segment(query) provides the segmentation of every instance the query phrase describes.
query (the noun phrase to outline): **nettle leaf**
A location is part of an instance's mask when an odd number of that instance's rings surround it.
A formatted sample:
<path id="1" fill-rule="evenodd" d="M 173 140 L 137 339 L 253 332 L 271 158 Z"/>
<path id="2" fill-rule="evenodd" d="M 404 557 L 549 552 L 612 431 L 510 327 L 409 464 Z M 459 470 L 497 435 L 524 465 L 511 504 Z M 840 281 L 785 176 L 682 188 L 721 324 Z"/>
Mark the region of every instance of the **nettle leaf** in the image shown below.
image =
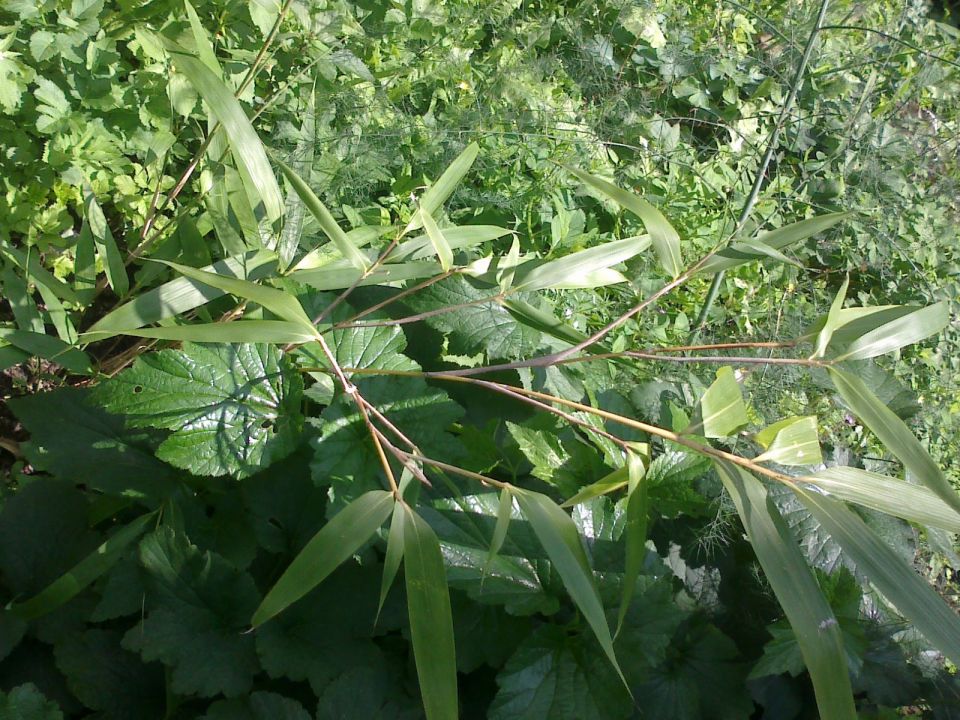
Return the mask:
<path id="1" fill-rule="evenodd" d="M 242 699 L 224 700 L 213 703 L 201 720 L 311 720 L 311 716 L 298 701 L 270 692 L 258 691 Z"/>
<path id="2" fill-rule="evenodd" d="M 494 668 L 501 667 L 532 628 L 532 621 L 508 614 L 501 606 L 479 605 L 470 600 L 465 593 L 453 591 L 451 597 L 456 643 L 457 669 L 462 673 L 470 673 L 484 665 Z"/>
<path id="3" fill-rule="evenodd" d="M 406 336 L 398 326 L 362 326 L 358 327 L 332 329 L 322 335 L 332 350 L 338 364 L 343 368 L 401 370 L 420 370 L 419 365 L 402 353 L 407 344 Z M 307 357 L 318 366 L 329 367 L 329 363 L 318 343 L 310 343 L 298 349 L 298 354 Z M 347 372 L 347 376 L 351 378 L 351 373 Z"/>
<path id="4" fill-rule="evenodd" d="M 565 497 L 575 494 L 586 482 L 604 473 L 604 466 L 598 453 L 591 447 L 579 439 L 572 431 L 558 427 L 548 418 L 546 423 L 531 423 L 520 425 L 507 421 L 507 428 L 523 454 L 533 466 L 531 475 L 551 484 Z"/>
<path id="5" fill-rule="evenodd" d="M 318 419 L 310 419 L 311 423 L 320 429 L 321 435 L 311 442 L 316 452 L 311 467 L 315 482 L 333 485 L 333 493 L 338 504 L 356 497 L 366 490 L 381 489 L 377 479 L 380 465 L 367 428 L 352 398 L 340 393 L 331 405 L 326 408 Z M 441 457 L 448 461 L 462 452 L 456 440 L 446 430 L 464 411 L 441 390 L 429 386 L 423 379 L 415 377 L 370 377 L 357 381 L 358 392 L 382 413 L 428 456 Z"/>
<path id="6" fill-rule="evenodd" d="M 140 559 L 147 576 L 146 618 L 128 632 L 123 641 L 124 648 L 138 651 L 145 661 L 159 660 L 171 669 L 171 688 L 178 694 L 211 697 L 221 693 L 230 698 L 249 692 L 253 677 L 259 670 L 253 636 L 242 632 L 248 628 L 249 618 L 258 604 L 259 595 L 250 575 L 236 569 L 219 556 L 210 552 L 202 553 L 183 536 L 169 527 L 164 527 L 145 538 L 140 544 Z"/>
<path id="7" fill-rule="evenodd" d="M 710 471 L 710 461 L 699 454 L 674 451 L 668 451 L 654 458 L 648 469 L 645 481 L 648 485 L 648 493 L 651 506 L 661 515 L 669 518 L 676 517 L 681 514 L 700 515 L 706 512 L 709 503 L 706 497 L 695 489 L 695 482 Z"/>
<path id="8" fill-rule="evenodd" d="M 161 438 L 157 432 L 149 430 L 137 430 L 123 418 L 111 415 L 89 402 L 91 390 L 78 388 L 63 388 L 51 392 L 9 400 L 9 406 L 31 434 L 31 440 L 21 446 L 35 468 L 47 471 L 58 477 L 76 479 L 91 488 L 108 494 L 147 499 L 160 499 L 169 493 L 175 471 L 154 457 L 154 449 Z"/>
<path id="9" fill-rule="evenodd" d="M 391 657 L 381 654 L 362 665 L 352 666 L 328 686 L 319 699 L 316 720 L 343 720 L 347 718 L 361 718 L 373 720 L 422 720 L 424 713 L 420 701 L 410 696 L 405 686 L 406 678 L 398 670 L 407 662 L 405 657 Z"/>
<path id="10" fill-rule="evenodd" d="M 502 305 L 492 300 L 485 300 L 498 294 L 499 289 L 491 287 L 477 287 L 462 276 L 455 276 L 430 286 L 404 301 L 418 313 L 470 303 L 475 303 L 450 312 L 428 318 L 425 323 L 449 336 L 449 353 L 471 356 L 483 350 L 492 359 L 517 359 L 528 355 L 537 349 L 541 336 L 540 332 L 520 322 Z"/>
<path id="11" fill-rule="evenodd" d="M 252 474 L 291 453 L 297 445 L 304 420 L 301 412 L 302 380 L 278 348 L 268 345 L 197 345 L 186 343 L 181 350 L 166 350 L 139 357 L 133 367 L 99 386 L 94 399 L 111 412 L 125 414 L 131 425 L 175 430 L 158 448 L 157 457 L 197 475 L 231 475 L 242 478 Z"/>
<path id="12" fill-rule="evenodd" d="M 121 648 L 121 633 L 113 630 L 89 629 L 81 635 L 71 635 L 55 647 L 55 654 L 58 668 L 63 672 L 72 693 L 89 708 L 117 720 L 157 720 L 165 716 L 166 699 L 162 667 L 155 664 L 142 664 L 135 655 Z"/>
<path id="13" fill-rule="evenodd" d="M 589 633 L 570 634 L 565 628 L 555 625 L 544 625 L 525 640 L 497 675 L 499 690 L 486 716 L 492 720 L 580 720 L 584 718 L 602 718 L 606 720 L 616 720 L 629 717 L 633 710 L 630 698 L 616 674 L 612 672 L 606 655 Z"/>
<path id="14" fill-rule="evenodd" d="M 11 720 L 63 720 L 63 714 L 56 703 L 46 698 L 31 682 L 14 688 L 6 693 L 0 690 L 0 717 L 7 718 Z"/>

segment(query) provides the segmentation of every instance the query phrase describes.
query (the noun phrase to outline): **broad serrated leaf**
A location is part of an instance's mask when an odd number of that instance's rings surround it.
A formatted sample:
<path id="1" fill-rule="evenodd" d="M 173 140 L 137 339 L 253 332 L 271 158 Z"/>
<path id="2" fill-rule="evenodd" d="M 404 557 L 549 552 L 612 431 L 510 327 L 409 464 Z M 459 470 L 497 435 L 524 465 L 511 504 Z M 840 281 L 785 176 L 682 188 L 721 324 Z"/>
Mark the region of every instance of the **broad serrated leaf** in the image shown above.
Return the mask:
<path id="1" fill-rule="evenodd" d="M 732 497 L 758 559 L 795 633 L 813 684 L 821 717 L 827 720 L 835 718 L 853 719 L 857 717 L 838 623 L 813 574 L 800 552 L 795 539 L 760 481 L 737 466 L 718 461 L 716 467 L 725 487 Z"/>
<path id="2" fill-rule="evenodd" d="M 903 421 L 877 398 L 861 379 L 847 372 L 836 368 L 830 368 L 830 377 L 845 402 L 861 420 L 881 441 L 888 450 L 895 455 L 914 476 L 956 511 L 960 511 L 960 496 L 946 478 L 944 474 Z"/>
<path id="3" fill-rule="evenodd" d="M 231 475 L 245 477 L 288 455 L 297 446 L 303 422 L 301 412 L 302 380 L 287 358 L 274 346 L 248 344 L 208 346 L 186 344 L 182 350 L 167 350 L 139 357 L 133 367 L 99 386 L 95 393 L 96 401 L 111 412 L 124 414 L 132 426 L 172 429 L 173 433 L 161 444 L 157 452 L 159 458 L 198 475 Z"/>
<path id="4" fill-rule="evenodd" d="M 155 501 L 170 493 L 175 472 L 153 455 L 160 438 L 155 431 L 135 429 L 122 418 L 108 413 L 88 402 L 92 391 L 80 388 L 63 388 L 49 392 L 10 400 L 8 405 L 32 436 L 21 446 L 35 468 L 45 470 L 58 477 L 82 479 L 89 487 L 108 494 Z"/>
<path id="5" fill-rule="evenodd" d="M 411 509 L 406 507 L 407 518 L 404 524 L 404 541 L 405 575 L 411 638 L 427 720 L 456 720 L 458 713 L 456 661 L 452 615 L 443 559 L 438 539 L 430 526 Z"/>
<path id="6" fill-rule="evenodd" d="M 583 614 L 600 645 L 619 677 L 626 683 L 616 658 L 612 639 L 595 581 L 575 525 L 569 515 L 547 497 L 539 493 L 515 490 L 515 495 L 525 518 L 530 524 L 562 579 L 571 598 Z"/>
<path id="7" fill-rule="evenodd" d="M 249 691 L 253 677 L 259 670 L 253 636 L 242 634 L 259 597 L 253 581 L 247 573 L 238 570 L 214 553 L 202 553 L 183 536 L 169 527 L 164 527 L 144 538 L 140 545 L 140 557 L 147 579 L 146 618 L 127 633 L 123 642 L 125 648 L 138 651 L 145 661 L 159 660 L 171 669 L 171 689 L 181 695 L 196 694 L 206 698 L 222 693 L 230 698 Z"/>
<path id="8" fill-rule="evenodd" d="M 257 691 L 242 699 L 222 700 L 213 703 L 200 720 L 312 720 L 311 716 L 298 701 L 272 692 Z"/>
<path id="9" fill-rule="evenodd" d="M 587 718 L 610 720 L 624 720 L 630 716 L 633 708 L 629 696 L 616 676 L 610 672 L 606 657 L 600 647 L 588 637 L 572 635 L 559 626 L 547 624 L 531 634 L 521 645 L 497 675 L 498 690 L 487 716 L 491 720 L 579 720 Z"/>
<path id="10" fill-rule="evenodd" d="M 318 532 L 297 556 L 266 596 L 251 618 L 251 624 L 256 628 L 309 592 L 371 538 L 391 513 L 394 500 L 390 493 L 383 491 L 372 491 L 362 495 L 343 509 Z"/>
<path id="11" fill-rule="evenodd" d="M 262 203 L 265 215 L 271 223 L 275 223 L 282 217 L 284 209 L 283 198 L 261 142 L 249 119 L 237 100 L 221 79 L 200 59 L 175 43 L 167 40 L 166 44 L 175 64 L 187 77 L 207 104 L 213 114 L 222 125 L 229 139 L 236 162 L 243 167 L 252 185 L 249 189 L 251 197 L 258 197 Z"/>
<path id="12" fill-rule="evenodd" d="M 426 319 L 427 324 L 449 335 L 449 349 L 451 353 L 470 356 L 484 350 L 491 359 L 514 359 L 523 357 L 536 350 L 540 341 L 540 333 L 536 330 L 519 323 L 507 309 L 491 298 L 499 292 L 496 288 L 484 288 L 476 287 L 463 277 L 455 276 L 435 284 L 409 298 L 408 302 L 415 311 L 422 312 L 458 306 L 455 310 Z"/>
<path id="13" fill-rule="evenodd" d="M 740 387 L 731 368 L 725 365 L 716 371 L 716 379 L 707 390 L 700 402 L 702 413 L 702 427 L 705 437 L 713 438 L 730 436 L 737 430 L 749 422 Z"/>
<path id="14" fill-rule="evenodd" d="M 787 418 L 765 428 L 754 437 L 765 449 L 762 454 L 754 458 L 754 462 L 773 462 L 789 466 L 815 465 L 823 462 L 818 435 L 817 420 L 815 416 Z"/>
<path id="15" fill-rule="evenodd" d="M 32 682 L 11 688 L 8 692 L 0 691 L 0 717 L 12 720 L 63 720 L 64 716 L 56 702 L 47 699 Z"/>

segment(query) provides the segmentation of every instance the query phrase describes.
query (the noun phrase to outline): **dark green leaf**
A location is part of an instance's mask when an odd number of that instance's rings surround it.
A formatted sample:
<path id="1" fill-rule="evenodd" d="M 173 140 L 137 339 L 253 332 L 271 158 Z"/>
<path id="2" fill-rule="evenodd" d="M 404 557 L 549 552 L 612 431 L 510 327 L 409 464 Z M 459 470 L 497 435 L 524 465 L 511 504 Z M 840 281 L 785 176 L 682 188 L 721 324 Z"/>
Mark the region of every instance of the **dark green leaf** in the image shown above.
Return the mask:
<path id="1" fill-rule="evenodd" d="M 200 720 L 311 720 L 311 716 L 298 701 L 271 692 L 257 691 L 243 699 L 223 700 L 213 703 Z"/>
<path id="2" fill-rule="evenodd" d="M 7 720 L 63 720 L 63 715 L 56 703 L 46 699 L 32 683 L 12 688 L 7 694 L 0 690 L 0 716 Z"/>

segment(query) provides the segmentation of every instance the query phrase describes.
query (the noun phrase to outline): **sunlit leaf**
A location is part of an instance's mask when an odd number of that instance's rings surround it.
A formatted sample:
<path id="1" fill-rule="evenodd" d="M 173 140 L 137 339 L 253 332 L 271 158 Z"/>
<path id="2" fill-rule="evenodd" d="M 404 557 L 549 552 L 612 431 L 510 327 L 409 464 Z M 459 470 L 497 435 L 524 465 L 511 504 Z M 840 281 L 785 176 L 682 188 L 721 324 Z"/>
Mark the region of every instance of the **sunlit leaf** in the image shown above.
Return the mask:
<path id="1" fill-rule="evenodd" d="M 732 368 L 725 366 L 716 371 L 716 379 L 707 390 L 700 401 L 703 419 L 702 424 L 704 435 L 709 438 L 724 437 L 731 435 L 749 422 L 739 383 L 735 378 Z"/>
<path id="2" fill-rule="evenodd" d="M 847 275 L 844 280 L 832 303 L 824 324 L 817 336 L 814 351 L 812 358 L 819 358 L 824 356 L 828 347 L 834 331 L 839 326 L 839 314 L 843 307 L 849 283 L 849 275 Z"/>
<path id="3" fill-rule="evenodd" d="M 625 532 L 625 567 L 620 606 L 618 613 L 617 628 L 618 636 L 629 609 L 646 554 L 646 542 L 649 505 L 647 489 L 648 484 L 645 479 L 646 468 L 640 455 L 629 451 L 626 466 L 628 471 L 627 524 Z"/>
<path id="4" fill-rule="evenodd" d="M 825 720 L 853 720 L 857 717 L 839 625 L 812 572 L 802 555 L 797 543 L 762 483 L 741 468 L 725 462 L 717 462 L 715 466 L 736 507 L 764 573 L 791 624 L 813 684 L 821 717 Z"/>
<path id="5" fill-rule="evenodd" d="M 394 500 L 392 493 L 384 491 L 370 491 L 356 499 L 337 514 L 307 543 L 266 596 L 251 618 L 252 627 L 257 627 L 279 613 L 309 592 L 369 540 L 392 512 Z"/>
<path id="6" fill-rule="evenodd" d="M 151 328 L 141 328 L 122 330 L 115 333 L 139 337 L 178 341 L 189 341 L 201 343 L 250 343 L 299 344 L 309 342 L 316 339 L 316 334 L 306 329 L 302 324 L 285 321 L 263 320 L 240 320 L 242 321 L 207 323 Z"/>
<path id="7" fill-rule="evenodd" d="M 945 300 L 933 305 L 914 310 L 910 313 L 877 327 L 854 340 L 844 348 L 835 360 L 854 360 L 874 357 L 921 341 L 942 331 L 950 322 L 949 306 Z"/>
<path id="8" fill-rule="evenodd" d="M 129 288 L 129 283 L 124 262 L 103 212 L 94 195 L 92 190 L 88 186 L 84 188 L 84 203 L 85 219 L 95 243 L 97 252 L 103 263 L 109 285 L 119 297 L 126 294 Z"/>
<path id="9" fill-rule="evenodd" d="M 571 254 L 552 261 L 525 263 L 516 269 L 513 286 L 513 290 L 534 291 L 550 288 L 559 289 L 565 288 L 592 287 L 620 282 L 626 280 L 619 272 L 613 271 L 612 267 L 637 255 L 649 246 L 651 239 L 647 236 L 640 236 L 610 242 Z"/>
<path id="10" fill-rule="evenodd" d="M 767 427 L 755 436 L 758 443 L 765 448 L 764 452 L 755 458 L 755 462 L 773 462 L 791 466 L 820 464 L 823 460 L 818 439 L 817 419 L 815 416 L 787 418 Z"/>
<path id="11" fill-rule="evenodd" d="M 513 507 L 513 495 L 509 486 L 505 486 L 500 492 L 496 522 L 490 544 L 488 558 L 483 571 L 483 576 L 485 577 L 496 558 L 505 540 L 510 523 Z"/>
<path id="12" fill-rule="evenodd" d="M 420 200 L 419 207 L 428 213 L 434 214 L 450 196 L 455 188 L 473 165 L 479 152 L 479 145 L 474 142 L 467 146 L 432 185 L 426 190 Z M 404 235 L 423 226 L 423 219 L 419 210 L 413 216 L 402 234 Z"/>
<path id="13" fill-rule="evenodd" d="M 440 263 L 441 267 L 444 272 L 450 270 L 453 264 L 453 257 L 452 250 L 443 232 L 437 225 L 430 213 L 421 207 L 419 213 L 421 221 Z"/>

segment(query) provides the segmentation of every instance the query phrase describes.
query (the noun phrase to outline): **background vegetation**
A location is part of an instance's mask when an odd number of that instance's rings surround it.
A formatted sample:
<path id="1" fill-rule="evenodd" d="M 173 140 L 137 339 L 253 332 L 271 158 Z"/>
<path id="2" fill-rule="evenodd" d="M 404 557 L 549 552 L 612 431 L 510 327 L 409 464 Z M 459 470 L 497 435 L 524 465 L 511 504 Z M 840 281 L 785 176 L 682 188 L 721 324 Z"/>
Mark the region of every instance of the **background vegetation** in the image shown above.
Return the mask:
<path id="1" fill-rule="evenodd" d="M 0 716 L 18 718 L 395 718 L 444 717 L 428 697 L 409 583 L 418 544 L 404 545 L 403 581 L 381 598 L 381 576 L 394 565 L 385 528 L 300 601 L 248 635 L 251 618 L 310 539 L 362 492 L 387 487 L 365 424 L 314 337 L 264 336 L 266 324 L 215 345 L 166 342 L 215 338 L 182 330 L 194 323 L 289 320 L 270 297 L 188 274 L 215 261 L 214 272 L 255 280 L 296 267 L 272 283 L 313 319 L 357 276 L 348 247 L 369 248 L 369 264 L 417 214 L 448 165 L 477 143 L 476 162 L 432 212 L 451 243 L 467 227 L 457 266 L 493 255 L 514 282 L 508 258 L 548 262 L 654 231 L 569 170 L 570 166 L 616 182 L 657 207 L 678 231 L 689 263 L 733 234 L 759 172 L 765 182 L 740 237 L 842 210 L 851 215 L 785 250 L 794 264 L 766 259 L 729 269 L 709 303 L 711 276 L 699 275 L 605 336 L 607 352 L 729 342 L 791 343 L 825 315 L 843 286 L 849 306 L 948 304 L 951 322 L 930 340 L 847 364 L 912 429 L 951 483 L 958 484 L 958 112 L 960 45 L 951 18 L 921 2 L 831 2 L 800 84 L 794 78 L 820 8 L 802 2 L 324 2 L 210 1 L 0 0 L 0 348 L 4 484 L 0 536 Z M 565 501 L 612 472 L 625 485 L 624 442 L 645 470 L 644 548 L 632 598 L 620 613 L 630 537 L 630 497 L 599 493 L 570 509 L 630 694 L 618 678 L 592 616 L 520 498 L 505 539 L 497 493 L 471 479 L 430 471 L 431 488 L 396 467 L 408 501 L 438 538 L 449 586 L 461 715 L 496 718 L 804 718 L 818 713 L 805 656 L 715 466 L 689 448 L 573 410 L 573 424 L 487 390 L 412 377 L 356 375 L 359 391 L 425 453 L 494 480 Z M 557 352 L 614 320 L 665 283 L 662 253 L 632 251 L 614 263 L 624 282 L 549 282 L 518 297 L 568 324 L 552 333 L 489 299 L 498 292 L 457 274 L 342 327 L 324 332 L 342 367 L 412 372 L 461 370 Z M 771 484 L 768 494 L 811 566 L 836 620 L 860 717 L 954 717 L 960 710 L 960 692 L 947 649 L 906 622 L 868 580 L 877 581 L 792 493 Z M 825 368 L 741 362 L 729 351 L 746 419 L 714 444 L 749 455 L 758 430 L 784 418 L 815 415 L 824 462 L 927 483 L 836 389 Z M 525 368 L 490 378 L 680 432 L 703 422 L 707 387 L 725 387 L 716 366 L 648 361 Z M 953 601 L 954 518 L 937 527 L 863 509 L 861 518 L 892 550 Z M 242 151 L 216 88 L 228 88 L 255 127 L 277 186 L 274 209 L 254 153 Z M 326 320 L 344 323 L 435 272 L 358 288 Z M 347 232 L 345 245 L 296 182 L 301 176 Z M 153 339 L 119 334 L 158 323 Z M 780 356 L 780 348 L 749 348 L 749 357 Z M 176 307 L 171 286 L 197 297 Z M 780 129 L 768 166 L 762 159 L 776 127 Z M 776 464 L 787 478 L 807 472 Z"/>

